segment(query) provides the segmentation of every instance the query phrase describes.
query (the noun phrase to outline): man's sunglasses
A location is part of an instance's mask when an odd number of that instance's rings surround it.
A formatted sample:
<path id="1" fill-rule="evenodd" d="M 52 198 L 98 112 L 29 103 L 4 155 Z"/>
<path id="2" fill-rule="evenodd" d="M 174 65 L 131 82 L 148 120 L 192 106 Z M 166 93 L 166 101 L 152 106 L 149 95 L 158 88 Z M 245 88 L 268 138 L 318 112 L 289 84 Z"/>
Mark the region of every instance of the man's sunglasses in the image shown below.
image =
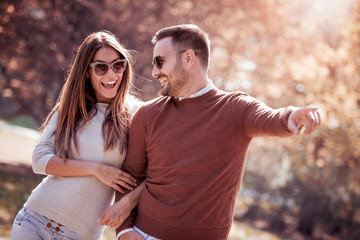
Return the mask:
<path id="1" fill-rule="evenodd" d="M 115 73 L 121 73 L 125 71 L 127 66 L 127 60 L 125 59 L 120 59 L 110 64 L 102 62 L 94 62 L 89 64 L 89 66 L 93 68 L 96 74 L 96 75 L 101 76 L 107 73 L 110 67 L 114 72 Z"/>
<path id="2" fill-rule="evenodd" d="M 154 58 L 152 62 L 152 64 L 156 66 L 158 69 L 162 69 L 163 65 L 162 67 L 163 60 L 162 59 L 163 57 L 168 55 L 182 53 L 188 51 L 186 50 L 182 50 L 182 51 L 167 53 L 169 54 L 159 55 L 155 57 Z"/>

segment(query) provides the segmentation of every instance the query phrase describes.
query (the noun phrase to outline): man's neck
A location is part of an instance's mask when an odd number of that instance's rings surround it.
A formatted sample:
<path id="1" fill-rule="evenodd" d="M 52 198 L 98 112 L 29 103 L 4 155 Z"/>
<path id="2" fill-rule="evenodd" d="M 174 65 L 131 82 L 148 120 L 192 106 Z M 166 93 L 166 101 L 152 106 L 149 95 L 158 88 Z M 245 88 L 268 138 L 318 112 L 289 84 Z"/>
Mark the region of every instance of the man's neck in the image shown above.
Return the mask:
<path id="1" fill-rule="evenodd" d="M 213 88 L 213 85 L 211 80 L 209 79 L 207 79 L 206 82 L 201 83 L 203 84 L 197 84 L 196 86 L 192 86 L 192 87 L 191 91 L 188 87 L 189 91 L 178 94 L 178 96 L 173 96 L 180 99 L 196 97 L 197 96 L 199 96 L 207 92 Z"/>
<path id="2" fill-rule="evenodd" d="M 180 93 L 180 97 L 188 98 L 192 95 L 197 93 L 199 91 L 206 87 L 211 81 L 210 78 L 209 80 L 206 72 L 203 73 L 199 72 L 195 74 L 191 74 L 189 81 L 185 87 L 184 88 L 183 87 L 184 91 Z"/>

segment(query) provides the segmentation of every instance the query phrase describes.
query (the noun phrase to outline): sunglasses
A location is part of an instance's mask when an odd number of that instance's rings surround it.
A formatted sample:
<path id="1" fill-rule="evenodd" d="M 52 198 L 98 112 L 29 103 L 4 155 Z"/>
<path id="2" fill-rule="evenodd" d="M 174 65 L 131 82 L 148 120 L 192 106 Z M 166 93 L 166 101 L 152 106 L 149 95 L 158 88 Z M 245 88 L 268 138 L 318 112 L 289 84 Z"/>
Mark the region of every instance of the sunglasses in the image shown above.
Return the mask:
<path id="1" fill-rule="evenodd" d="M 96 75 L 101 76 L 107 73 L 110 67 L 114 72 L 115 73 L 121 73 L 125 71 L 127 66 L 127 60 L 125 59 L 120 59 L 110 64 L 102 62 L 94 62 L 89 64 L 89 66 L 93 68 L 96 74 Z"/>
<path id="2" fill-rule="evenodd" d="M 158 69 L 162 69 L 163 66 L 162 65 L 164 60 L 162 58 L 165 56 L 173 54 L 177 54 L 182 53 L 188 51 L 186 50 L 181 50 L 183 51 L 176 52 L 172 52 L 167 54 L 161 55 L 159 55 L 155 57 L 154 58 L 152 62 L 152 64 L 156 66 Z"/>

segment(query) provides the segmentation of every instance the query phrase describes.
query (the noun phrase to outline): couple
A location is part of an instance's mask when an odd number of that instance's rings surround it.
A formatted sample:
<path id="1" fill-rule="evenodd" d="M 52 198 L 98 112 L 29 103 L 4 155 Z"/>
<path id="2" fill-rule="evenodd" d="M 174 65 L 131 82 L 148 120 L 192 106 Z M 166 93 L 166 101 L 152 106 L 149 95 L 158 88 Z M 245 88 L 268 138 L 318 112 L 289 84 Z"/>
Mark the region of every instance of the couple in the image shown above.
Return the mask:
<path id="1" fill-rule="evenodd" d="M 91 34 L 80 47 L 57 104 L 43 125 L 45 129 L 39 144 L 33 152 L 34 172 L 48 175 L 33 192 L 14 220 L 12 239 L 52 239 L 56 236 L 66 239 L 100 239 L 104 225 L 115 228 L 119 239 L 227 239 L 232 222 L 235 203 L 244 170 L 247 150 L 252 138 L 259 136 L 290 136 L 298 133 L 306 125 L 305 135 L 310 134 L 320 123 L 320 114 L 316 108 L 306 107 L 301 108 L 291 107 L 274 109 L 242 92 L 227 93 L 216 88 L 207 76 L 210 53 L 210 42 L 206 33 L 195 25 L 178 25 L 159 30 L 151 40 L 155 44 L 152 76 L 160 80 L 162 96 L 144 104 L 137 110 L 140 104 L 128 94 L 129 85 L 132 78 L 131 56 L 112 34 L 104 32 Z M 111 206 L 114 188 L 116 191 L 116 202 Z"/>

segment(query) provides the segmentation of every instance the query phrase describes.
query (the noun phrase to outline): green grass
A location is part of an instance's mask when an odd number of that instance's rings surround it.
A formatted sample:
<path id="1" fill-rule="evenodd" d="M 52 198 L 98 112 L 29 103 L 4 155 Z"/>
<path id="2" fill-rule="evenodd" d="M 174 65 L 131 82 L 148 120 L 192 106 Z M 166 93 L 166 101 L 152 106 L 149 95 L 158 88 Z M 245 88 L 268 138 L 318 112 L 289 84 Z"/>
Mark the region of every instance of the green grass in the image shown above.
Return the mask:
<path id="1" fill-rule="evenodd" d="M 0 236 L 10 236 L 11 229 L 13 220 L 19 210 L 20 210 L 32 191 L 41 181 L 43 177 L 39 175 L 35 175 L 32 171 L 31 167 L 23 166 L 14 166 L 0 163 Z"/>
<path id="2" fill-rule="evenodd" d="M 7 120 L 8 123 L 11 124 L 15 125 L 32 129 L 37 129 L 39 127 L 39 123 L 33 119 L 34 118 L 27 116 L 21 115 Z"/>

